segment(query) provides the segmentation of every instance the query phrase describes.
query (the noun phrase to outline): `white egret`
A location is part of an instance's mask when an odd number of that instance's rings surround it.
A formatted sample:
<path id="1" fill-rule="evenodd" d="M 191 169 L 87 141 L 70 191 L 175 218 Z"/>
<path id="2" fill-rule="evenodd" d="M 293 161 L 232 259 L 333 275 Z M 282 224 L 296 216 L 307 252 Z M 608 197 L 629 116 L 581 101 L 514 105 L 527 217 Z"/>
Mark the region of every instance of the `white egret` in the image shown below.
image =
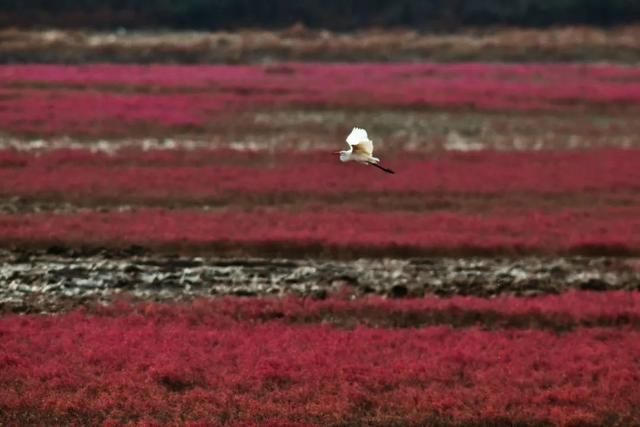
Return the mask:
<path id="1" fill-rule="evenodd" d="M 396 173 L 392 170 L 384 167 L 380 165 L 380 159 L 373 156 L 373 142 L 368 137 L 367 131 L 361 128 L 354 127 L 353 129 L 346 139 L 349 146 L 348 150 L 335 151 L 335 154 L 340 154 L 340 161 L 343 162 L 354 161 L 360 163 L 374 166 L 388 173 L 392 174 Z"/>

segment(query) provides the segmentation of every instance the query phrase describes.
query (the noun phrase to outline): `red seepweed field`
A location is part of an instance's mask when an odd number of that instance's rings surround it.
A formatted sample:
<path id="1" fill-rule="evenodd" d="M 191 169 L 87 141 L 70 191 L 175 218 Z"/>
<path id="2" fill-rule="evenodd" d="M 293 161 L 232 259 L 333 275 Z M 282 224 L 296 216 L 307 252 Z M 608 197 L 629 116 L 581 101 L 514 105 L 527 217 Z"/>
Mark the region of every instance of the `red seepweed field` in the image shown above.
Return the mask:
<path id="1" fill-rule="evenodd" d="M 191 306 L 119 305 L 96 312 L 77 312 L 54 317 L 5 317 L 0 324 L 4 344 L 0 358 L 4 366 L 0 399 L 5 410 L 0 419 L 5 423 L 21 422 L 43 413 L 58 422 L 121 424 L 135 422 L 230 424 L 259 424 L 263 422 L 335 425 L 421 425 L 522 423 L 528 425 L 628 424 L 637 419 L 639 337 L 635 326 L 577 328 L 562 333 L 533 329 L 452 329 L 445 322 L 471 315 L 482 324 L 482 310 L 502 317 L 506 324 L 520 316 L 520 321 L 555 318 L 557 328 L 571 327 L 570 319 L 598 321 L 621 318 L 638 320 L 638 301 L 629 302 L 627 295 L 590 295 L 574 294 L 557 299 L 552 297 L 525 303 L 515 300 L 498 300 L 493 303 L 470 300 L 403 302 L 366 301 L 356 302 L 253 301 L 231 300 L 201 302 Z M 439 311 L 442 325 L 403 329 L 391 329 L 367 326 L 344 329 L 316 323 L 323 316 L 374 313 L 383 318 L 385 312 L 432 316 Z M 626 308 L 604 309 L 600 304 L 617 301 Z M 582 302 L 599 304 L 586 310 L 572 306 Z"/>
<path id="2" fill-rule="evenodd" d="M 500 152 L 484 151 L 469 153 L 452 152 L 432 154 L 383 152 L 386 162 L 399 170 L 397 176 L 387 178 L 371 168 L 354 168 L 336 161 L 336 157 L 325 151 L 299 152 L 282 150 L 271 152 L 236 152 L 226 149 L 158 152 L 137 150 L 111 154 L 64 150 L 34 154 L 5 150 L 0 158 L 1 195 L 74 201 L 91 200 L 95 202 L 142 203 L 165 201 L 215 202 L 217 198 L 281 195 L 290 194 L 294 197 L 356 196 L 360 194 L 401 195 L 427 198 L 435 196 L 464 195 L 497 196 L 518 194 L 556 196 L 563 194 L 573 196 L 587 193 L 587 197 L 597 198 L 603 196 L 635 198 L 640 187 L 640 151 L 627 149 L 600 149 L 585 151 Z"/>
<path id="3" fill-rule="evenodd" d="M 394 155 L 388 159 L 400 173 L 386 178 L 373 169 L 340 164 L 326 152 L 295 153 L 236 153 L 225 150 L 162 152 L 125 151 L 112 154 L 66 151 L 45 152 L 37 155 L 21 152 L 5 152 L 2 159 L 0 196 L 20 198 L 23 209 L 37 209 L 32 211 L 1 214 L 0 235 L 7 243 L 30 247 L 58 244 L 116 247 L 135 245 L 163 248 L 243 248 L 263 254 L 271 250 L 287 254 L 287 249 L 361 254 L 388 253 L 440 254 L 517 253 L 636 254 L 640 248 L 639 196 L 640 158 L 635 150 L 609 149 L 605 150 L 549 152 L 492 152 Z M 77 205 L 68 212 L 55 212 L 55 207 L 63 203 Z M 41 203 L 54 212 L 37 212 Z"/>
<path id="4" fill-rule="evenodd" d="M 28 248 L 39 248 L 57 245 L 94 248 L 99 247 L 121 248 L 139 246 L 165 250 L 217 251 L 230 254 L 247 253 L 264 256 L 269 254 L 290 256 L 295 254 L 356 256 L 379 255 L 506 255 L 521 254 L 634 255 L 640 250 L 640 208 L 620 208 L 619 209 L 562 211 L 551 214 L 536 212 L 517 214 L 496 212 L 490 215 L 441 213 L 427 215 L 415 213 L 375 213 L 347 210 L 324 212 L 309 210 L 294 213 L 257 210 L 250 212 L 225 211 L 209 213 L 152 209 L 129 212 L 100 213 L 0 215 L 0 235 L 7 244 Z"/>
<path id="5" fill-rule="evenodd" d="M 0 71 L 0 126 L 5 130 L 33 135 L 58 134 L 121 136 L 139 132 L 206 131 L 217 116 L 248 110 L 288 107 L 365 109 L 400 108 L 538 112 L 544 111 L 565 112 L 609 109 L 636 112 L 640 101 L 640 73 L 633 67 L 609 65 L 502 65 L 470 64 L 301 64 L 258 66 L 136 66 L 128 65 L 48 66 L 44 65 L 4 66 Z"/>
<path id="6" fill-rule="evenodd" d="M 640 140 L 640 71 L 634 66 L 575 64 L 293 64 L 254 66 L 0 65 L 0 420 L 0 425 L 476 425 L 635 425 L 640 423 L 638 384 L 640 377 L 640 263 Z M 344 147 L 344 138 L 353 126 L 366 127 L 384 164 L 397 172 L 390 176 L 370 167 L 340 163 L 331 152 Z"/>

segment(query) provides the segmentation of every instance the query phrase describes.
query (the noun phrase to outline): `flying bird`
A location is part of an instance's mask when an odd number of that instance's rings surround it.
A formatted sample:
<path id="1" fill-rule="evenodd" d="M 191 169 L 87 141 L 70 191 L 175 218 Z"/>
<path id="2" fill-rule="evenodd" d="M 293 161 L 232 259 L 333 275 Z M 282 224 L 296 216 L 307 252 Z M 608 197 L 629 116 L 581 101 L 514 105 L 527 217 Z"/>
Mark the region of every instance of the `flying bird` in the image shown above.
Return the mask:
<path id="1" fill-rule="evenodd" d="M 396 173 L 392 170 L 384 167 L 380 165 L 380 159 L 373 156 L 373 142 L 368 137 L 367 131 L 361 128 L 354 127 L 353 129 L 346 139 L 349 146 L 348 150 L 337 151 L 333 154 L 340 154 L 340 161 L 343 162 L 353 161 L 364 164 L 375 166 L 383 171 L 392 174 Z"/>

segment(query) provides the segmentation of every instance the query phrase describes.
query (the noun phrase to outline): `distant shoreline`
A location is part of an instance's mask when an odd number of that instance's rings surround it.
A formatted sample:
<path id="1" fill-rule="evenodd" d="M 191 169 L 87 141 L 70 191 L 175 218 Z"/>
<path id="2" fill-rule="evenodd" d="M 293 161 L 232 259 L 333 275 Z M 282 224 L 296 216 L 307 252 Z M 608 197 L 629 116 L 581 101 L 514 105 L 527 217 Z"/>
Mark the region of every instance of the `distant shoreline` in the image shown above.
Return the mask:
<path id="1" fill-rule="evenodd" d="M 77 64 L 101 62 L 122 63 L 247 64 L 264 64 L 292 61 L 315 62 L 519 62 L 613 62 L 636 65 L 640 57 L 640 25 L 608 29 L 581 27 L 568 27 L 545 29 L 504 28 L 467 30 L 453 34 L 428 34 L 406 29 L 374 29 L 345 33 L 309 29 L 302 26 L 295 26 L 285 30 L 268 30 L 252 29 L 230 32 L 128 31 L 122 30 L 109 32 L 88 30 L 34 30 L 8 29 L 0 30 L 0 63 L 48 63 Z"/>

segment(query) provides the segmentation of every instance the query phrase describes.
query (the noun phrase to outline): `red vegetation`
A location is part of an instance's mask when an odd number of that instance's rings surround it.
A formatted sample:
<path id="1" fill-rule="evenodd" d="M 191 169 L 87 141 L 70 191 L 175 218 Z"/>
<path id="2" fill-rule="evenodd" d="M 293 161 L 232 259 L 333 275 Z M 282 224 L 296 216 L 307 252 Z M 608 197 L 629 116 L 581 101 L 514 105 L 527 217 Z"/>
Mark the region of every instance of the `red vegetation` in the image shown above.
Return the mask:
<path id="1" fill-rule="evenodd" d="M 64 215 L 38 214 L 0 215 L 0 239 L 6 245 L 15 244 L 28 247 L 58 244 L 77 246 L 95 246 L 118 247 L 133 245 L 171 249 L 188 248 L 260 251 L 292 255 L 300 252 L 330 255 L 347 254 L 373 255 L 381 253 L 408 254 L 449 254 L 534 252 L 604 254 L 623 254 L 640 253 L 640 207 L 603 209 L 571 210 L 552 213 L 533 212 L 521 213 L 495 212 L 485 215 L 446 213 L 425 214 L 398 212 L 368 212 L 347 210 L 287 212 L 258 209 L 248 212 L 237 211 L 203 212 L 184 210 L 143 209 L 132 212 L 92 212 Z"/>
<path id="2" fill-rule="evenodd" d="M 64 424 L 151 422 L 166 424 L 192 422 L 241 424 L 275 422 L 289 422 L 325 425 L 382 424 L 422 425 L 432 422 L 549 422 L 559 425 L 630 425 L 640 417 L 638 406 L 640 373 L 640 333 L 634 329 L 578 329 L 560 334 L 548 331 L 457 329 L 445 326 L 410 329 L 378 329 L 361 326 L 348 330 L 313 324 L 292 324 L 285 318 L 264 319 L 265 307 L 276 308 L 285 313 L 331 306 L 357 310 L 370 302 L 339 302 L 226 300 L 197 303 L 191 306 L 121 305 L 88 313 L 78 312 L 57 316 L 7 316 L 0 320 L 0 422 L 20 425 L 36 414 Z M 592 295 L 572 294 L 520 303 L 532 313 L 539 309 L 581 315 L 577 305 L 589 300 L 596 313 L 596 302 L 627 305 L 638 316 L 638 299 L 636 294 Z M 449 302 L 373 302 L 391 310 L 407 307 L 467 306 L 482 305 L 508 311 L 513 299 L 499 299 L 497 303 L 455 299 Z M 624 304 L 625 295 L 633 302 Z"/>
<path id="3" fill-rule="evenodd" d="M 373 168 L 341 164 L 328 153 L 290 152 L 287 156 L 226 150 L 143 152 L 132 151 L 109 155 L 77 151 L 54 151 L 35 155 L 10 151 L 0 152 L 0 196 L 29 200 L 68 201 L 91 207 L 97 204 L 149 204 L 184 207 L 211 204 L 230 208 L 209 212 L 182 210 L 175 211 L 147 209 L 126 213 L 79 213 L 68 215 L 5 215 L 0 218 L 0 237 L 5 243 L 36 246 L 54 244 L 116 246 L 136 244 L 153 247 L 279 250 L 291 253 L 303 248 L 312 252 L 376 254 L 382 253 L 451 254 L 535 252 L 564 252 L 613 254 L 636 253 L 640 250 L 640 150 L 605 150 L 590 151 L 441 153 L 433 156 L 417 153 L 385 158 L 399 173 L 393 176 L 380 175 Z"/>
<path id="4" fill-rule="evenodd" d="M 508 111 L 559 110 L 579 110 L 596 106 L 636 107 L 640 102 L 640 73 L 637 69 L 619 66 L 579 65 L 415 64 L 379 64 L 347 65 L 292 64 L 273 66 L 132 66 L 95 65 L 78 67 L 60 66 L 0 66 L 0 128 L 13 132 L 39 134 L 123 135 L 133 126 L 159 130 L 201 130 L 219 114 L 231 111 L 290 106 L 357 108 L 379 107 L 444 108 Z"/>
<path id="5" fill-rule="evenodd" d="M 238 199 L 245 197 L 289 195 L 311 199 L 321 196 L 343 196 L 347 202 L 352 196 L 393 194 L 406 196 L 429 195 L 497 195 L 530 193 L 548 195 L 577 194 L 584 198 L 597 193 L 630 201 L 637 200 L 640 188 L 640 150 L 606 150 L 555 152 L 506 152 L 448 153 L 431 156 L 415 153 L 384 157 L 388 164 L 399 172 L 393 176 L 382 176 L 372 168 L 341 164 L 330 153 L 282 153 L 275 156 L 265 153 L 242 153 L 224 150 L 153 152 L 124 152 L 112 156 L 79 151 L 55 151 L 36 155 L 0 150 L 0 196 L 106 203 L 117 202 L 181 202 L 204 203 L 231 197 Z"/>
<path id="6" fill-rule="evenodd" d="M 300 298 L 247 300 L 243 303 L 234 299 L 207 302 L 200 305 L 189 306 L 188 310 L 211 310 L 215 305 L 215 311 L 227 316 L 245 320 L 266 320 L 278 318 L 290 322 L 325 322 L 341 325 L 345 324 L 353 326 L 354 322 L 371 326 L 405 327 L 442 324 L 466 326 L 471 325 L 518 327 L 565 329 L 577 326 L 618 326 L 627 325 L 640 326 L 640 293 L 616 291 L 602 292 L 569 291 L 563 294 L 528 298 L 504 296 L 493 299 L 465 296 L 446 298 L 429 297 L 410 299 L 387 299 L 380 297 L 363 298 L 355 301 L 336 297 L 325 300 L 309 301 Z"/>

